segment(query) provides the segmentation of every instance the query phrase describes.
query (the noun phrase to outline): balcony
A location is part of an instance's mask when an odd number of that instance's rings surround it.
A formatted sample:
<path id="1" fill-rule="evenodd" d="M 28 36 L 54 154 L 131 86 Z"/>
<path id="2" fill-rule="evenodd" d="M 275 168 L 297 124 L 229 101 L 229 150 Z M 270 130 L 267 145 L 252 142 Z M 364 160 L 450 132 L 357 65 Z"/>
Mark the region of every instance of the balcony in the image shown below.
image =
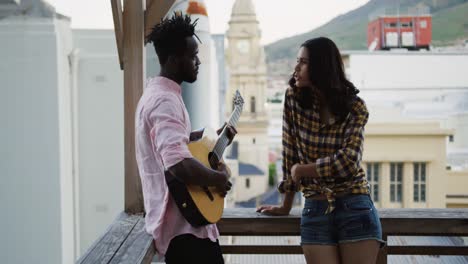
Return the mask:
<path id="1" fill-rule="evenodd" d="M 155 252 L 153 238 L 144 231 L 144 219 L 142 215 L 131 215 L 122 212 L 108 229 L 77 262 L 81 264 L 92 263 L 151 263 Z M 390 236 L 468 236 L 468 209 L 379 209 L 385 241 Z M 256 213 L 254 208 L 227 208 L 224 213 L 222 218 L 218 224 L 219 229 L 222 236 L 299 236 L 300 218 L 300 208 L 294 208 L 289 216 L 273 217 Z M 403 246 L 390 245 L 383 248 L 380 253 L 378 263 L 380 264 L 387 263 L 388 255 L 419 255 L 468 256 L 468 246 L 423 246 L 419 245 Z M 222 244 L 223 254 L 302 254 L 301 246 L 297 245 L 234 245 Z"/>
<path id="2" fill-rule="evenodd" d="M 140 180 L 138 176 L 134 156 L 134 110 L 142 91 L 134 87 L 143 87 L 143 68 L 144 48 L 143 32 L 153 26 L 170 7 L 151 4 L 157 1 L 152 0 L 146 1 L 146 10 L 143 6 L 143 1 L 125 1 L 125 13 L 122 12 L 121 1 L 112 0 L 116 38 L 119 54 L 120 65 L 124 70 L 125 96 L 125 202 L 126 212 L 122 212 L 99 239 L 81 257 L 76 263 L 151 263 L 155 253 L 153 238 L 145 232 L 143 213 L 143 207 Z M 385 241 L 390 236 L 468 236 L 468 209 L 379 209 Z M 275 217 L 267 216 L 256 213 L 254 208 L 230 208 L 225 210 L 224 215 L 218 225 L 222 236 L 299 236 L 301 209 L 294 209 L 290 216 Z M 468 246 L 399 246 L 389 245 L 380 252 L 378 263 L 387 263 L 389 255 L 448 255 L 468 256 Z M 223 254 L 249 254 L 253 255 L 276 254 L 302 254 L 301 246 L 297 245 L 240 245 L 222 244 Z M 123 54 L 132 54 L 124 60 Z"/>

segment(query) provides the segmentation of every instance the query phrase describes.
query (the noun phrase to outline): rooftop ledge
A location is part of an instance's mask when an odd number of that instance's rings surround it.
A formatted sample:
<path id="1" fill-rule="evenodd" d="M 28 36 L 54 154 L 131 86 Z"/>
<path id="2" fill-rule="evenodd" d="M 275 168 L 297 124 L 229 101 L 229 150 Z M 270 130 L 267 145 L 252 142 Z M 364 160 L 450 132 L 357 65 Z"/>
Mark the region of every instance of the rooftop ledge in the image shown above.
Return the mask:
<path id="1" fill-rule="evenodd" d="M 144 219 L 142 215 L 132 215 L 122 212 L 103 235 L 99 238 L 76 263 L 150 263 L 155 253 L 153 238 L 145 232 L 144 225 Z M 389 236 L 468 236 L 468 209 L 379 209 L 385 239 Z M 222 236 L 299 236 L 300 218 L 301 208 L 294 208 L 289 216 L 268 216 L 257 213 L 254 208 L 227 208 L 217 226 Z M 387 255 L 468 255 L 468 246 L 391 246 L 384 247 L 379 256 L 379 263 L 387 263 Z M 222 245 L 223 254 L 303 254 L 299 245 Z"/>

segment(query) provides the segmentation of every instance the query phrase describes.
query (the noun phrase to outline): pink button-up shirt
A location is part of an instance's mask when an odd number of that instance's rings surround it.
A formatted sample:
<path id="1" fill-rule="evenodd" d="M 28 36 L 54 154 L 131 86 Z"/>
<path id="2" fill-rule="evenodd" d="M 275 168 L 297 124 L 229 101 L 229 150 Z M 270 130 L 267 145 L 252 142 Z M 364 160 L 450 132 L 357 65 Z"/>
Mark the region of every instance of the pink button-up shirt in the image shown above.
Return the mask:
<path id="1" fill-rule="evenodd" d="M 215 224 L 195 228 L 190 225 L 181 214 L 170 193 L 165 180 L 164 171 L 186 158 L 192 158 L 187 146 L 191 130 L 191 126 L 188 114 L 182 98 L 180 85 L 169 79 L 162 77 L 149 78 L 146 87 L 137 107 L 135 123 L 136 127 L 136 156 L 141 179 L 146 213 L 146 230 L 153 236 L 158 253 L 164 256 L 172 238 L 182 234 L 192 234 L 200 238 L 208 238 L 213 242 L 217 240 L 219 233 Z"/>

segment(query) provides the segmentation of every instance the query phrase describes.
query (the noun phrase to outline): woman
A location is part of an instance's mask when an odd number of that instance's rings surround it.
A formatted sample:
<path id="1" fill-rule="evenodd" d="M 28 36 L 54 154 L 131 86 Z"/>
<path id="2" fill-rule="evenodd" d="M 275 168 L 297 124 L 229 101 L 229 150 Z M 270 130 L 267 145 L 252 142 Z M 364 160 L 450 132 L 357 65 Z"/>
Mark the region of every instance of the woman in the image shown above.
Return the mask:
<path id="1" fill-rule="evenodd" d="M 285 96 L 283 118 L 283 167 L 284 177 L 278 188 L 281 193 L 286 193 L 281 206 L 260 206 L 257 211 L 272 215 L 288 215 L 291 209 L 295 192 L 301 190 L 306 200 L 301 219 L 301 244 L 307 263 L 375 263 L 380 245 L 383 245 L 381 225 L 378 214 L 369 195 L 369 187 L 361 162 L 363 150 L 364 127 L 368 119 L 368 112 L 364 101 L 357 96 L 359 90 L 345 77 L 341 56 L 337 47 L 330 39 L 321 37 L 309 40 L 302 44 L 299 50 L 295 69 Z"/>

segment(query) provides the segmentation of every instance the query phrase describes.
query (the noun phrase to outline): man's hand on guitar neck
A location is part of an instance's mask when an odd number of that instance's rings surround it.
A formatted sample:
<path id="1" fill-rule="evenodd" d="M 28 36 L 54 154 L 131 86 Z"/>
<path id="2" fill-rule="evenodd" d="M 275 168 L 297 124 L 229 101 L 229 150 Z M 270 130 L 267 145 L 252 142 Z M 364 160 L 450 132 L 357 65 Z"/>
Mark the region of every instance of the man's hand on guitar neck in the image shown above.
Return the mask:
<path id="1" fill-rule="evenodd" d="M 223 130 L 226 126 L 227 125 L 227 134 L 226 135 L 229 140 L 228 145 L 230 145 L 232 143 L 233 139 L 237 133 L 237 130 L 232 126 L 226 124 L 228 123 L 224 123 L 222 127 L 215 132 L 219 135 L 221 134 Z"/>

